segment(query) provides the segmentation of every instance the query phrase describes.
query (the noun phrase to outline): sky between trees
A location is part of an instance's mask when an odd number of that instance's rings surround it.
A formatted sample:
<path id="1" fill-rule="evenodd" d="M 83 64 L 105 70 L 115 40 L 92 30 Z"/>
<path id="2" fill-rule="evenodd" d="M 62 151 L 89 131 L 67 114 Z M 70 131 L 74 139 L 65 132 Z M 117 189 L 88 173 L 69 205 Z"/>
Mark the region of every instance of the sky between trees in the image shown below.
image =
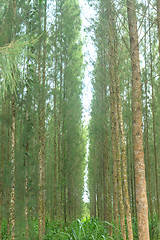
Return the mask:
<path id="1" fill-rule="evenodd" d="M 81 218 L 85 213 L 90 212 L 90 217 L 97 217 L 102 221 L 108 221 L 107 234 L 114 238 L 147 240 L 159 238 L 158 225 L 160 219 L 159 198 L 159 147 L 160 142 L 159 133 L 160 102 L 159 83 L 160 28 L 160 0 L 128 1 L 100 0 L 81 1 L 75 0 L 32 0 L 1 0 L 0 5 L 0 89 L 1 93 L 0 114 L 0 170 L 0 238 L 7 236 L 13 240 L 19 237 L 27 239 L 44 239 L 48 233 L 47 222 L 54 222 L 66 224 L 77 218 Z M 83 200 L 85 196 L 84 191 L 89 190 L 89 198 L 85 210 Z M 37 220 L 37 235 L 32 231 Z M 115 226 L 119 228 L 118 236 Z"/>

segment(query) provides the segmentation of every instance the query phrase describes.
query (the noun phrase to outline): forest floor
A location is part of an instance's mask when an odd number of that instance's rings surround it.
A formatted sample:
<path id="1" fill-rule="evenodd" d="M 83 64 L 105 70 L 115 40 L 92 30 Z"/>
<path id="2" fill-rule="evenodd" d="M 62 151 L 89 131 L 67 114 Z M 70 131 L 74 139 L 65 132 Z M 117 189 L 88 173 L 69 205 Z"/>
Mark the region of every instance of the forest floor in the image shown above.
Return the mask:
<path id="1" fill-rule="evenodd" d="M 45 236 L 44 240 L 103 240 L 101 239 L 110 240 L 108 239 L 117 240 L 122 240 L 121 234 L 120 231 L 120 226 L 118 227 L 111 224 L 105 221 L 106 222 L 101 222 L 97 219 L 93 219 L 87 218 L 81 221 L 78 219 L 69 224 L 65 224 L 62 222 L 52 222 L 46 219 L 46 223 Z M 152 223 L 150 223 L 150 234 L 151 240 L 156 240 L 160 239 L 160 234 L 159 236 L 160 230 L 160 226 L 157 222 L 155 217 L 155 219 L 152 219 Z M 29 228 L 29 239 L 35 240 L 39 240 L 38 233 L 39 235 L 38 228 L 38 220 L 35 219 L 30 223 Z M 26 229 L 24 225 L 23 228 L 19 226 L 19 229 L 17 226 L 16 235 L 16 240 L 21 240 L 26 239 L 24 230 L 22 229 Z M 7 222 L 3 222 L 2 227 L 2 239 L 9 240 L 10 238 L 7 233 Z M 138 234 L 136 221 L 133 225 L 133 228 L 134 240 L 138 240 Z M 109 233 L 112 228 L 112 234 L 109 234 Z M 22 225 L 25 223 L 21 223 Z"/>

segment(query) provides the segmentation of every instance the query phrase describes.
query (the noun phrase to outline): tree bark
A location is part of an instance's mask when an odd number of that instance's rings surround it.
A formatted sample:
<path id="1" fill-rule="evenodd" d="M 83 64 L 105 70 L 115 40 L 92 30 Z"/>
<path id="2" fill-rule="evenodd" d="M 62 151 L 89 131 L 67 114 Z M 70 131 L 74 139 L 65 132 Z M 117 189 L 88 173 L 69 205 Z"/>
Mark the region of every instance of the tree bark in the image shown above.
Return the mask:
<path id="1" fill-rule="evenodd" d="M 116 86 L 117 92 L 117 105 L 118 109 L 119 125 L 120 130 L 121 146 L 121 151 L 122 167 L 122 171 L 123 187 L 123 191 L 124 199 L 126 210 L 126 216 L 127 222 L 128 236 L 129 240 L 133 240 L 132 222 L 131 213 L 130 203 L 129 198 L 128 185 L 127 168 L 126 151 L 126 145 L 125 134 L 124 130 L 122 112 L 121 108 L 121 104 L 120 87 L 119 78 L 117 75 L 117 88 Z"/>
<path id="2" fill-rule="evenodd" d="M 153 63 L 152 54 L 152 49 L 151 34 L 149 30 L 150 36 L 150 50 L 151 68 L 151 77 L 152 95 L 152 108 L 153 124 L 153 128 L 154 146 L 154 153 L 155 165 L 156 183 L 156 195 L 157 205 L 158 215 L 158 219 L 160 219 L 160 214 L 159 197 L 159 188 L 158 171 L 158 164 L 157 157 L 156 140 L 156 136 L 155 121 L 155 117 L 154 96 L 154 89 L 153 76 L 152 61 Z M 160 57 L 160 0 L 157 0 L 157 17 L 158 31 L 159 49 L 159 59 Z"/>
<path id="3" fill-rule="evenodd" d="M 117 109 L 116 88 L 116 79 L 117 75 L 116 68 L 117 70 L 116 59 L 117 39 L 115 31 L 116 31 L 115 26 L 115 22 L 113 12 L 110 5 L 109 24 L 109 31 L 110 33 L 108 41 L 109 43 L 109 67 L 110 87 L 111 109 L 112 132 L 112 146 L 113 162 L 114 166 L 113 170 L 114 178 L 114 191 L 115 199 L 114 204 L 116 204 L 114 210 L 115 212 L 116 210 L 115 220 L 116 220 L 115 224 L 118 224 L 118 220 L 116 215 L 117 215 L 118 202 L 116 199 L 118 195 L 119 197 L 119 210 L 120 214 L 121 230 L 123 240 L 126 240 L 125 220 L 124 207 L 122 189 L 121 167 L 120 145 L 119 135 L 118 114 Z M 118 193 L 115 192 L 117 191 Z"/>
<path id="4" fill-rule="evenodd" d="M 42 176 L 42 185 L 43 183 L 42 190 L 42 200 L 43 198 L 42 207 L 42 212 L 43 230 L 43 235 L 45 235 L 45 113 L 46 97 L 45 93 L 46 75 L 46 37 L 47 39 L 46 33 L 47 15 L 46 10 L 47 12 L 47 0 L 45 0 L 44 13 L 44 31 L 43 50 L 43 64 L 42 81 L 42 96 L 43 100 L 42 113 L 42 167 L 43 165 L 42 171 L 43 169 Z"/>
<path id="5" fill-rule="evenodd" d="M 152 201 L 151 184 L 151 166 L 150 162 L 149 145 L 149 135 L 148 112 L 148 87 L 147 70 L 147 61 L 146 50 L 147 46 L 146 31 L 146 21 L 145 19 L 145 24 L 144 28 L 145 32 L 145 38 L 144 42 L 145 46 L 144 56 L 145 64 L 144 72 L 145 90 L 145 124 L 144 132 L 145 138 L 145 157 L 146 171 L 147 169 L 146 174 L 148 198 L 149 212 L 152 224 L 153 222 L 153 208 Z"/>
<path id="6" fill-rule="evenodd" d="M 42 128 L 43 128 L 42 121 L 42 108 L 43 102 L 42 104 L 43 98 L 43 93 L 41 93 L 42 88 L 41 79 L 41 40 L 39 41 L 38 58 L 38 72 L 39 90 L 39 100 L 38 104 L 39 126 L 38 134 L 39 140 L 39 150 L 38 154 L 39 170 L 39 187 L 38 206 L 39 224 L 39 240 L 43 240 L 43 232 L 44 234 L 43 227 L 43 152 L 42 147 L 43 149 L 42 142 L 42 137 L 43 133 Z M 39 34 L 41 34 L 41 4 L 39 1 Z"/>
<path id="7" fill-rule="evenodd" d="M 13 79 L 13 90 L 11 102 L 12 121 L 11 122 L 11 195 L 10 210 L 11 228 L 11 240 L 15 240 L 15 186 L 16 182 L 15 169 L 15 138 L 16 120 L 16 115 L 15 96 L 15 82 L 14 84 L 15 79 Z M 13 39 L 15 38 L 16 30 L 16 0 L 13 0 Z M 13 72 L 13 78 L 15 77 Z M 13 70 L 14 72 L 14 69 Z"/>
<path id="8" fill-rule="evenodd" d="M 134 161 L 135 173 L 136 195 L 137 218 L 138 226 L 138 230 L 139 240 L 149 240 L 150 238 L 149 234 L 148 213 L 148 206 L 146 188 L 145 168 L 144 159 L 143 143 L 142 120 L 142 114 L 141 91 L 141 78 L 140 69 L 139 52 L 138 35 L 137 26 L 137 22 L 135 10 L 135 0 L 128 0 L 127 3 L 128 22 L 129 26 L 130 44 L 131 59 L 132 67 L 132 100 L 133 122 L 132 130 L 133 132 L 133 141 Z"/>
<path id="9" fill-rule="evenodd" d="M 159 48 L 158 47 L 159 50 L 159 58 L 160 56 L 160 0 L 157 0 L 157 18 L 158 30 L 158 34 Z"/>
<path id="10" fill-rule="evenodd" d="M 15 95 L 13 92 L 12 97 L 11 103 L 12 113 L 12 117 L 11 134 L 11 182 L 11 201 L 10 210 L 11 228 L 11 240 L 14 240 L 15 238 L 15 135 L 16 121 L 15 104 Z"/>
<path id="11" fill-rule="evenodd" d="M 1 166 L 0 177 L 0 239 L 2 239 L 1 231 L 3 216 L 3 172 L 4 168 L 5 152 L 5 135 L 6 129 L 5 125 L 6 111 L 6 101 L 5 96 L 2 102 L 2 110 L 3 114 L 2 123 L 2 136 L 1 153 L 1 163 L 0 168 Z"/>

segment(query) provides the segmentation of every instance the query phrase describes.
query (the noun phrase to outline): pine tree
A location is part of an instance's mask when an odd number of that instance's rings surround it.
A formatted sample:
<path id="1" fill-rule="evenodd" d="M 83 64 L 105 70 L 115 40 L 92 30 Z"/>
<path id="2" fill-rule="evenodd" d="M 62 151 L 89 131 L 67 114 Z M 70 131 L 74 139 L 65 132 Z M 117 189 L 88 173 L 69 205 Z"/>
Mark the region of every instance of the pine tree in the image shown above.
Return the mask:
<path id="1" fill-rule="evenodd" d="M 142 117 L 141 94 L 141 77 L 140 72 L 139 51 L 138 40 L 137 23 L 135 9 L 135 1 L 127 1 L 128 21 L 129 26 L 130 42 L 130 48 L 132 67 L 132 98 L 133 120 L 133 139 L 134 159 L 135 173 L 136 195 L 137 218 L 138 224 L 138 229 L 139 239 L 149 239 L 148 211 L 148 207 L 146 191 L 145 169 L 144 160 L 143 144 L 142 125 Z"/>

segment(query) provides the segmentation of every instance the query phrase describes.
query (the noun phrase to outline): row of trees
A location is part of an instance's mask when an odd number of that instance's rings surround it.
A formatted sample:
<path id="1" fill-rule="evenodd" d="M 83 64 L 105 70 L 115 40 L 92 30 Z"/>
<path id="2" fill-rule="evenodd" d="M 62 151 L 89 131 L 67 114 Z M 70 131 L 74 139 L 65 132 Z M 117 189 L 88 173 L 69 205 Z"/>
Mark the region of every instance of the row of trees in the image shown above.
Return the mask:
<path id="1" fill-rule="evenodd" d="M 155 1 L 142 1 L 128 0 L 126 5 L 123 1 L 116 1 L 108 0 L 106 1 L 91 1 L 91 5 L 97 10 L 97 16 L 92 25 L 92 29 L 95 29 L 94 40 L 97 56 L 94 66 L 93 78 L 92 82 L 93 86 L 93 98 L 91 108 L 91 117 L 89 129 L 89 137 L 90 141 L 89 154 L 89 176 L 90 208 L 91 216 L 96 216 L 111 223 L 113 221 L 116 226 L 120 218 L 121 233 L 124 240 L 126 239 L 128 233 L 128 239 L 133 239 L 133 223 L 137 222 L 139 239 L 150 239 L 149 233 L 148 212 L 151 222 L 152 228 L 154 216 L 160 219 L 159 200 L 159 173 L 158 169 L 159 141 L 159 90 L 159 57 L 158 53 L 159 45 L 160 19 L 159 10 L 160 4 L 159 0 Z M 126 215 L 127 233 L 126 235 L 125 217 Z M 110 225 L 109 230 L 112 235 L 113 230 Z"/>
<path id="2" fill-rule="evenodd" d="M 26 239 L 32 239 L 31 221 L 35 218 L 39 219 L 39 239 L 43 239 L 45 232 L 45 223 L 46 217 L 50 219 L 69 221 L 80 216 L 82 209 L 83 181 L 83 174 L 85 166 L 85 133 L 81 118 L 82 114 L 82 105 L 81 101 L 82 91 L 83 64 L 82 45 L 80 33 L 81 27 L 80 10 L 78 1 L 62 0 L 51 1 L 43 0 L 32 1 L 28 0 L 18 1 L 14 0 L 0 1 L 0 89 L 1 93 L 0 114 L 1 135 L 0 140 L 0 167 L 1 171 L 0 178 L 0 235 L 2 219 L 8 222 L 8 235 L 13 239 L 19 238 L 25 230 Z"/>

